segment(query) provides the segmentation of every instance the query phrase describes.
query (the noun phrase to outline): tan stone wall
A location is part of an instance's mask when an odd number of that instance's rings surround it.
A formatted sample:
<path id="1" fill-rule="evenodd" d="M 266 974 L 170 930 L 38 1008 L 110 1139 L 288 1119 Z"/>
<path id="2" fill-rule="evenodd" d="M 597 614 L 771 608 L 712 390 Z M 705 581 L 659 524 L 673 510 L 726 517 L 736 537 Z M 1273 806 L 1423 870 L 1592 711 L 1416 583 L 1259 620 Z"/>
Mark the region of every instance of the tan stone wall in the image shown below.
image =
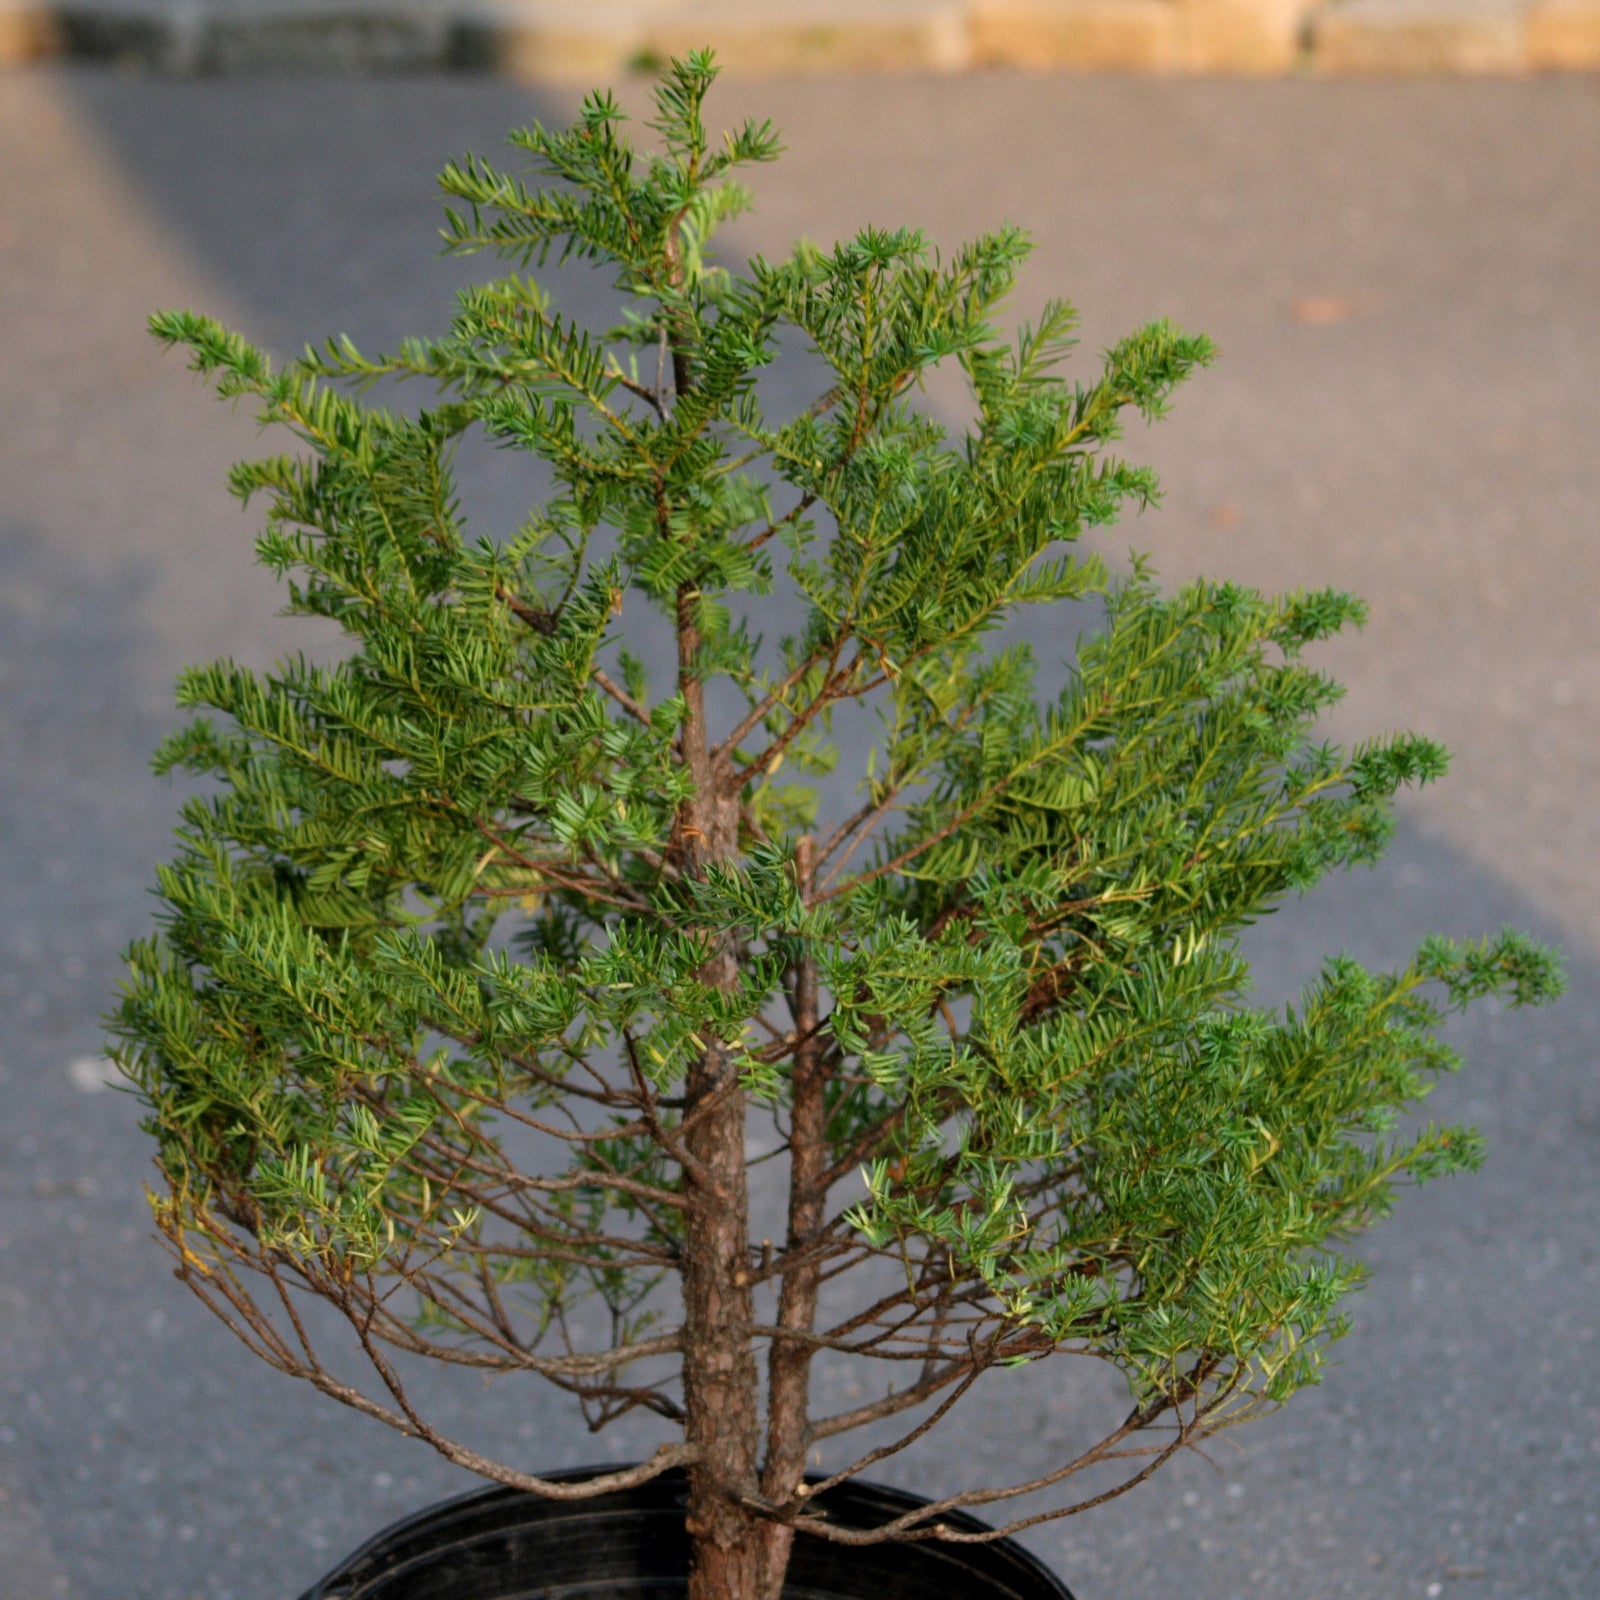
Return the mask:
<path id="1" fill-rule="evenodd" d="M 593 83 L 704 43 L 714 46 L 727 69 L 740 74 L 1011 69 L 1170 74 L 1465 74 L 1600 69 L 1600 0 L 58 0 L 0 0 L 0 62 L 21 63 L 63 55 L 130 61 L 167 70 L 233 70 L 323 62 L 348 69 L 471 66 L 531 80 Z"/>

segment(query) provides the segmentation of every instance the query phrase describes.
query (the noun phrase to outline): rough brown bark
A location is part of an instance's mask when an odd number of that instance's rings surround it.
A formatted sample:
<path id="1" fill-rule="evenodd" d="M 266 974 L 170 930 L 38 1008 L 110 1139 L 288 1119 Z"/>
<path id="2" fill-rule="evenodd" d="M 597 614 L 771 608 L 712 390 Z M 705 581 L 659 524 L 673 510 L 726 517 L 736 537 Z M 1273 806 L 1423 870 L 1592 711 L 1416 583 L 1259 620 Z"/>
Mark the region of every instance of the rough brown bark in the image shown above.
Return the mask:
<path id="1" fill-rule="evenodd" d="M 682 1367 L 687 1443 L 694 1452 L 690 1467 L 689 1525 L 695 1552 L 688 1600 L 752 1600 L 756 1593 L 757 1518 L 747 1507 L 757 1488 L 757 1368 L 750 1342 L 751 1301 L 747 1261 L 748 1209 L 744 1166 L 744 1098 L 723 1048 L 712 1043 L 690 1078 L 691 1113 L 710 1096 L 716 1108 L 691 1130 L 687 1143 L 701 1170 L 690 1180 L 683 1276 L 685 1311 Z"/>
<path id="2" fill-rule="evenodd" d="M 694 1548 L 688 1600 L 753 1600 L 757 1593 L 760 1520 L 749 1507 L 757 1491 L 758 1373 L 749 1333 L 752 1311 L 745 1139 L 745 1096 L 727 1046 L 709 1038 L 688 1075 L 685 1144 L 694 1164 L 685 1174 L 683 1395 L 691 1459 L 688 1525 Z M 678 821 L 676 846 L 686 872 L 697 875 L 710 862 L 731 860 L 737 850 L 737 809 L 733 797 L 722 795 L 711 760 L 701 683 L 694 662 L 702 639 L 696 618 L 698 594 L 686 585 L 678 595 L 679 686 L 688 712 L 681 727 L 682 755 L 696 786 Z M 702 980 L 726 989 L 736 982 L 735 957 L 725 936 L 700 970 Z"/>
<path id="3" fill-rule="evenodd" d="M 827 1152 L 826 1144 L 825 1063 L 817 1038 L 818 1004 L 815 959 L 808 953 L 802 956 L 792 974 L 791 1009 L 797 1044 L 794 1056 L 790 1148 L 790 1184 L 786 1254 L 792 1257 L 809 1248 L 825 1220 Z M 813 1345 L 778 1338 L 769 1349 L 767 1442 L 761 1482 L 762 1497 L 770 1504 L 787 1504 L 801 1485 L 810 1441 L 808 1404 Z M 820 1269 L 816 1262 L 800 1259 L 783 1273 L 777 1317 L 779 1328 L 810 1332 L 815 1322 Z M 778 1600 L 794 1537 L 793 1525 L 767 1521 L 760 1530 L 760 1559 L 756 1600 Z M 808 835 L 797 841 L 796 864 L 802 897 L 809 897 L 813 886 L 814 842 Z"/>

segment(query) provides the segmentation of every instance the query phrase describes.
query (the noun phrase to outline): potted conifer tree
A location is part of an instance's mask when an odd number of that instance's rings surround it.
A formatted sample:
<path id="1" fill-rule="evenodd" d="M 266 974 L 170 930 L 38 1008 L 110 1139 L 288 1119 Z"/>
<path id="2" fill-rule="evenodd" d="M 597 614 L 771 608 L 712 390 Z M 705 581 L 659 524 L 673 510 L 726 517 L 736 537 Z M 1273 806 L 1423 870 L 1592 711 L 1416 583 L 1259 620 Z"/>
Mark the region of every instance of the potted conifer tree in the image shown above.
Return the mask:
<path id="1" fill-rule="evenodd" d="M 1250 1009 L 1236 935 L 1289 892 L 1382 850 L 1395 791 L 1443 772 L 1444 752 L 1409 734 L 1340 750 L 1309 735 L 1338 688 L 1300 652 L 1362 616 L 1354 597 L 1198 582 L 1164 595 L 1142 563 L 1120 577 L 1076 542 L 1156 485 L 1108 452 L 1125 410 L 1151 419 L 1212 346 L 1157 322 L 1118 343 L 1090 382 L 1060 379 L 1074 314 L 1059 301 L 1008 341 L 992 322 L 1028 245 L 1008 227 L 939 260 L 918 232 L 877 230 L 732 273 L 711 261 L 712 233 L 749 200 L 731 174 L 780 150 L 767 124 L 709 140 L 701 108 L 715 68 L 705 53 L 671 64 L 656 89 L 658 153 L 635 151 L 611 95 L 591 94 L 571 128 L 514 133 L 545 187 L 468 160 L 445 170 L 447 248 L 538 266 L 555 250 L 609 266 L 627 307 L 619 328 L 586 331 L 516 273 L 462 293 L 449 332 L 372 359 L 340 340 L 282 367 L 202 315 L 161 313 L 153 331 L 299 444 L 233 471 L 234 492 L 269 504 L 259 558 L 290 581 L 291 611 L 336 620 L 352 650 L 333 666 L 296 658 L 261 676 L 225 661 L 187 671 L 179 700 L 203 711 L 155 760 L 210 780 L 185 807 L 158 935 L 136 946 L 113 1033 L 159 1149 L 154 1215 L 183 1280 L 263 1359 L 504 1487 L 452 1517 L 486 1550 L 530 1507 L 640 1503 L 677 1520 L 673 1561 L 693 1600 L 776 1600 L 793 1557 L 994 1549 L 1016 1494 L 1053 1488 L 1060 1516 L 1132 1487 L 1181 1449 L 1311 1383 L 1359 1269 L 1333 1247 L 1384 1212 L 1397 1185 L 1472 1166 L 1480 1147 L 1470 1129 L 1392 1130 L 1454 1056 L 1435 1032 L 1445 1012 L 1494 992 L 1519 1005 L 1559 990 L 1556 959 L 1513 932 L 1476 944 L 1429 940 L 1404 970 L 1372 975 L 1342 956 L 1285 1012 Z M 928 1502 L 843 1487 L 1021 1365 L 1079 1353 L 1115 1364 L 1131 1398 L 1103 1439 L 1029 1483 L 977 1483 Z M 644 1409 L 675 1432 L 645 1463 L 585 1476 L 486 1458 L 420 1413 L 402 1371 L 417 1356 L 562 1387 L 596 1426 Z M 557 490 L 503 538 L 468 532 L 456 507 L 451 450 L 472 429 L 547 463 Z M 1104 608 L 1060 692 L 1040 703 L 1029 650 L 988 645 L 1018 608 L 1087 600 Z M 395 1576 L 433 1536 L 418 1523 L 317 1592 L 488 1595 L 525 1591 L 481 1575 L 406 1589 Z M 852 806 L 819 811 L 832 712 L 855 704 L 876 716 L 877 743 Z M 756 383 L 784 330 L 799 330 L 825 375 L 812 405 L 773 417 Z M 976 420 L 957 443 L 911 403 L 920 377 L 941 361 L 965 372 Z M 786 1210 L 770 1241 L 752 1230 L 750 1118 L 779 1130 L 768 1182 Z M 308 1296 L 340 1312 L 372 1380 L 352 1385 L 299 1310 Z M 749 602 L 779 584 L 793 592 L 793 632 L 770 646 L 746 626 Z M 440 399 L 409 417 L 360 398 L 380 379 L 427 378 Z M 859 1402 L 817 1409 L 814 1367 L 845 1358 L 863 1374 Z M 876 1442 L 826 1478 L 806 1477 L 814 1447 L 865 1427 Z M 636 643 L 648 618 L 672 641 L 669 668 L 652 679 Z M 609 1339 L 572 1334 L 581 1302 L 603 1308 Z"/>

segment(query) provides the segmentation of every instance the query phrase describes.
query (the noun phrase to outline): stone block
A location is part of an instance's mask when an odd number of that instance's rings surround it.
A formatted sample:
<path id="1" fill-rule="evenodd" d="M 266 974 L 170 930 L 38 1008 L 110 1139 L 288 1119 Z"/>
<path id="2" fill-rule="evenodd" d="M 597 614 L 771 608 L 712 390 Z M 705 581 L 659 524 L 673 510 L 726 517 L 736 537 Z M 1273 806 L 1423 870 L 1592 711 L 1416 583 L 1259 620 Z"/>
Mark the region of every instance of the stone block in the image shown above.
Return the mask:
<path id="1" fill-rule="evenodd" d="M 0 67 L 25 65 L 62 54 L 66 47 L 66 40 L 52 8 L 29 0 L 6 0 L 0 6 Z"/>
<path id="2" fill-rule="evenodd" d="M 1184 66 L 1179 6 L 1172 0 L 973 0 L 968 19 L 972 64 L 978 65 L 1090 71 L 1175 72 Z"/>
<path id="3" fill-rule="evenodd" d="M 1536 0 L 1528 16 L 1527 50 L 1529 67 L 1535 70 L 1600 70 L 1600 0 Z"/>
<path id="4" fill-rule="evenodd" d="M 1295 67 L 1301 55 L 1308 0 L 1178 0 L 1185 69 L 1198 73 L 1243 74 L 1280 74 Z"/>
<path id="5" fill-rule="evenodd" d="M 77 59 L 107 62 L 123 67 L 181 76 L 194 73 L 201 66 L 208 15 L 202 0 L 66 0 L 54 10 L 69 55 Z"/>
<path id="6" fill-rule="evenodd" d="M 560 82 L 590 86 L 611 81 L 627 70 L 643 48 L 643 24 L 647 8 L 641 5 L 609 4 L 574 5 L 571 0 L 474 0 L 456 13 L 448 52 L 453 66 L 491 71 L 514 80 Z"/>
<path id="7" fill-rule="evenodd" d="M 752 75 L 845 71 L 913 70 L 956 71 L 968 63 L 967 36 L 962 6 L 955 0 L 684 0 L 648 15 L 643 28 L 644 47 L 658 57 L 670 57 L 709 44 L 729 72 Z"/>
<path id="8" fill-rule="evenodd" d="M 437 6 L 382 0 L 255 0 L 245 4 L 210 6 L 199 52 L 199 70 L 225 73 L 260 70 L 372 72 L 437 69 L 446 63 L 451 32 L 447 16 Z"/>
<path id="9" fill-rule="evenodd" d="M 1518 0 L 1346 0 L 1319 13 L 1312 26 L 1312 62 L 1319 73 L 1377 75 L 1464 75 L 1520 72 L 1528 65 L 1526 21 Z"/>

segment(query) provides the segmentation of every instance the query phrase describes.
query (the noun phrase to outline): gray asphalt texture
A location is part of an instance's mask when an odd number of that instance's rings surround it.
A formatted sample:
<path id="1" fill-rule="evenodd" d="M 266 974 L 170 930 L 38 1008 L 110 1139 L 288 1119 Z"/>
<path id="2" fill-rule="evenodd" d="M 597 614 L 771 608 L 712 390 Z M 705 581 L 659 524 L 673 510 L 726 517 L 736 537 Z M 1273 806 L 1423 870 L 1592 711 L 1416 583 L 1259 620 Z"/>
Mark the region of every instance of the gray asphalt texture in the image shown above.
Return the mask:
<path id="1" fill-rule="evenodd" d="M 1037 234 L 1017 313 L 1063 292 L 1083 308 L 1085 359 L 1142 320 L 1164 314 L 1219 341 L 1224 359 L 1180 394 L 1172 419 L 1126 444 L 1164 474 L 1165 505 L 1102 538 L 1111 555 L 1143 548 L 1170 581 L 1203 571 L 1273 588 L 1339 583 L 1370 598 L 1371 623 L 1323 656 L 1351 690 L 1328 726 L 1343 739 L 1414 726 L 1454 748 L 1452 775 L 1404 803 L 1401 833 L 1383 866 L 1329 882 L 1252 934 L 1261 998 L 1289 996 L 1340 948 L 1376 965 L 1401 961 L 1427 931 L 1479 936 L 1509 922 L 1566 947 L 1570 995 L 1536 1014 L 1477 1014 L 1453 1033 L 1470 1065 L 1433 1097 L 1431 1116 L 1480 1123 L 1492 1145 L 1486 1171 L 1412 1193 L 1360 1249 L 1373 1274 L 1323 1386 L 1107 1508 L 1026 1536 L 1084 1600 L 1593 1599 L 1600 1591 L 1600 1275 L 1597 1271 L 1600 696 L 1600 93 L 1595 82 L 1257 83 L 978 76 L 727 84 L 713 116 L 772 115 L 792 154 L 757 175 L 758 211 L 735 227 L 730 247 L 778 253 L 800 232 L 826 242 L 866 222 L 923 224 L 946 246 L 1008 218 Z M 122 946 L 146 929 L 181 790 L 146 772 L 181 665 L 227 653 L 255 666 L 325 638 L 275 616 L 279 594 L 249 555 L 255 521 L 225 495 L 228 462 L 278 445 L 217 403 L 141 330 L 154 307 L 205 308 L 282 354 L 341 329 L 371 348 L 445 325 L 452 289 L 491 268 L 436 259 L 437 168 L 467 150 L 503 158 L 505 129 L 572 113 L 574 97 L 471 79 L 157 81 L 78 69 L 0 77 L 0 1009 L 0 1596 L 7 1600 L 285 1600 L 385 1522 L 471 1483 L 426 1452 L 259 1365 L 171 1279 L 139 1196 L 150 1156 L 128 1099 L 102 1088 L 94 1065 Z M 881 1475 L 928 1492 L 1048 1467 L 1106 1393 L 1050 1364 L 991 1387 L 928 1452 Z M 632 1456 L 655 1436 L 589 1437 L 556 1396 L 444 1373 L 423 1386 L 436 1413 L 535 1469 Z M 479 454 L 465 500 L 480 526 L 506 531 L 535 484 L 511 457 Z M 576 306 L 607 316 L 603 287 L 572 278 Z"/>

